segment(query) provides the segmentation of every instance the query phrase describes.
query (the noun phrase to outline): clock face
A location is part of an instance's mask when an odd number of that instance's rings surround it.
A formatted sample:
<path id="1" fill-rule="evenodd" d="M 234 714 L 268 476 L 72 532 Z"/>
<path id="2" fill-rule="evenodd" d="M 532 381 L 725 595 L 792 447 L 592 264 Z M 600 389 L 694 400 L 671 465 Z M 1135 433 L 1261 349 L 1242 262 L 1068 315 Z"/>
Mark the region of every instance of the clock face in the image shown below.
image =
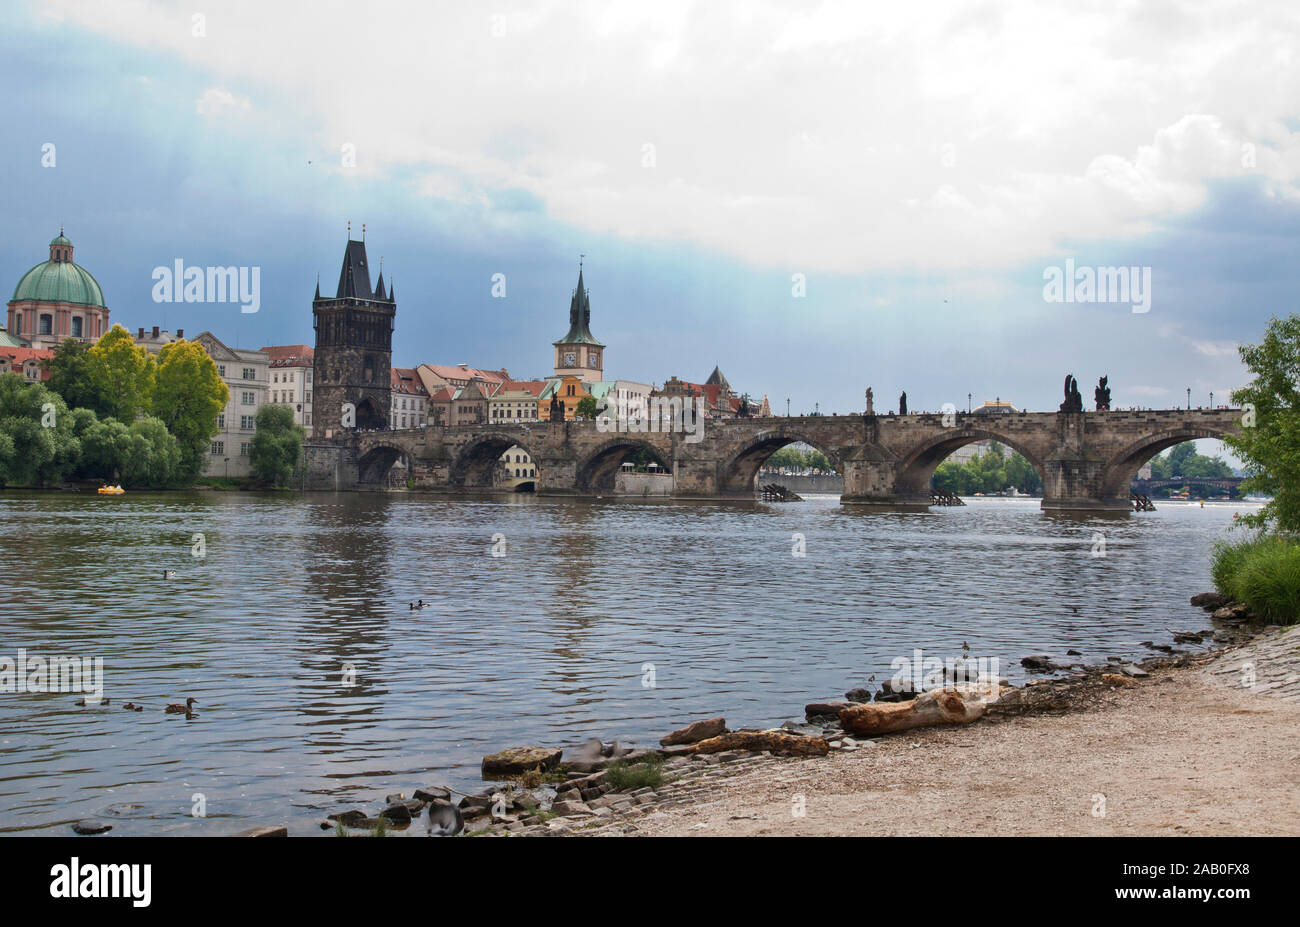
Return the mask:
<path id="1" fill-rule="evenodd" d="M 576 354 L 572 353 L 566 353 L 564 356 L 564 363 L 566 367 L 573 367 L 576 363 Z"/>
<path id="2" fill-rule="evenodd" d="M 591 366 L 595 367 L 599 367 L 599 355 L 596 351 L 589 354 L 589 358 Z"/>

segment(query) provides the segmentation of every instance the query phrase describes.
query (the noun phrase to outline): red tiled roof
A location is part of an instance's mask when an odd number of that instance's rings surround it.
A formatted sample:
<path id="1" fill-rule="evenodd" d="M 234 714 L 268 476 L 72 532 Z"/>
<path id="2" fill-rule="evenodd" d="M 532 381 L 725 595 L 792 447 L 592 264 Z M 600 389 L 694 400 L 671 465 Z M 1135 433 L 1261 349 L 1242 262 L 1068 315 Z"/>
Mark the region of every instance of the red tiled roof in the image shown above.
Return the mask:
<path id="1" fill-rule="evenodd" d="M 271 365 L 276 367 L 289 366 L 311 366 L 314 358 L 314 349 L 310 346 L 303 344 L 293 345 L 270 346 L 264 347 L 260 350 L 267 354 Z"/>
<path id="2" fill-rule="evenodd" d="M 393 367 L 391 371 L 390 385 L 392 390 L 404 393 L 422 395 L 428 395 L 425 387 L 416 370 L 411 368 L 399 368 Z"/>
<path id="3" fill-rule="evenodd" d="M 463 380 L 472 379 L 476 376 L 481 377 L 486 383 L 497 384 L 504 382 L 510 378 L 507 370 L 503 369 L 494 371 L 453 365 L 424 364 L 423 366 L 429 368 L 440 378 L 444 380 Z"/>
<path id="4" fill-rule="evenodd" d="M 521 381 L 511 380 L 507 380 L 502 384 L 501 389 L 515 391 L 522 390 L 526 391 L 535 397 L 540 396 L 542 392 L 547 386 L 547 381 L 543 380 Z"/>
<path id="5" fill-rule="evenodd" d="M 19 371 L 31 360 L 39 361 L 52 359 L 54 355 L 54 349 L 5 346 L 0 348 L 0 362 L 4 362 L 8 371 Z M 40 379 L 49 379 L 51 373 L 43 368 Z"/>

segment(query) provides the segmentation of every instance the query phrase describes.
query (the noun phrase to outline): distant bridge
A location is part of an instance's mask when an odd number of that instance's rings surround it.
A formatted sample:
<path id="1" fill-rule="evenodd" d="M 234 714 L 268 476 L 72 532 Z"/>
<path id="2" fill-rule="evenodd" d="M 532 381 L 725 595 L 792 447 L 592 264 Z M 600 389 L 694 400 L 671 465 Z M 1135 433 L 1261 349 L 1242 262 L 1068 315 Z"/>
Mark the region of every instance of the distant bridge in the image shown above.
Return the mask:
<path id="1" fill-rule="evenodd" d="M 755 498 L 758 468 L 778 448 L 800 441 L 822 451 L 844 478 L 843 503 L 885 506 L 929 506 L 931 477 L 938 464 L 956 449 L 977 441 L 995 440 L 1021 453 L 1040 474 L 1044 487 L 1044 510 L 1130 510 L 1130 489 L 1139 468 L 1155 454 L 1185 441 L 1239 434 L 1239 409 L 1055 413 L 866 415 L 705 419 L 701 441 L 690 443 L 681 433 L 601 431 L 593 421 L 466 425 L 344 434 L 330 439 L 315 439 L 306 446 L 305 486 L 313 489 L 380 489 L 390 468 L 402 456 L 411 461 L 416 489 L 452 493 L 491 490 L 500 455 L 512 445 L 527 450 L 538 469 L 538 493 L 581 495 L 611 494 L 622 461 L 639 451 L 647 451 L 669 468 L 676 497 Z"/>
<path id="2" fill-rule="evenodd" d="M 1148 495 L 1155 490 L 1167 488 L 1180 488 L 1184 486 L 1208 486 L 1225 490 L 1230 498 L 1240 497 L 1240 486 L 1243 481 L 1242 477 L 1176 477 L 1159 479 L 1134 479 L 1132 483 L 1132 491 L 1144 495 Z"/>

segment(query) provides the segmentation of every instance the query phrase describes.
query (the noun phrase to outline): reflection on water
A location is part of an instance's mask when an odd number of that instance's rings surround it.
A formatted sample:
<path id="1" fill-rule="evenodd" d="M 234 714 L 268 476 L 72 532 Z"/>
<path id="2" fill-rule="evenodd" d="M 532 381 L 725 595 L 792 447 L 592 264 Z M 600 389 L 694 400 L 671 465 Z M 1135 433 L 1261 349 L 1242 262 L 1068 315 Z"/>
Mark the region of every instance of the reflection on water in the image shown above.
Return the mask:
<path id="1" fill-rule="evenodd" d="M 287 820 L 293 832 L 312 833 L 323 811 L 436 782 L 475 787 L 482 754 L 522 743 L 571 744 L 592 736 L 647 742 L 691 719 L 724 713 L 732 725 L 774 724 L 800 714 L 803 703 L 889 676 L 890 661 L 919 647 L 942 659 L 958 656 L 962 640 L 1016 679 L 1023 654 L 1079 649 L 1087 660 L 1145 652 L 1138 641 L 1170 642 L 1172 630 L 1206 624 L 1187 597 L 1206 588 L 1209 546 L 1249 504 L 1176 505 L 1122 519 L 1075 520 L 1041 513 L 1036 500 L 972 500 L 968 508 L 878 514 L 820 496 L 789 505 L 555 500 L 530 496 L 453 500 L 381 495 L 132 494 L 124 497 L 9 493 L 0 494 L 0 567 L 9 584 L 9 606 L 0 616 L 0 656 L 63 654 L 104 658 L 108 708 L 78 709 L 70 694 L 0 694 L 0 832 L 67 833 L 67 822 L 99 816 L 115 824 L 114 833 L 220 833 Z M 164 715 L 162 706 L 196 697 L 198 718 Z M 191 557 L 193 534 L 205 534 L 206 557 Z M 806 558 L 791 556 L 796 531 L 806 537 Z M 505 535 L 505 556 L 490 555 L 495 533 Z M 641 685 L 644 663 L 654 664 L 655 687 Z M 190 816 L 198 795 L 206 800 L 206 819 Z M 1105 557 L 1094 557 L 1096 531 L 1105 534 Z M 117 707 L 128 699 L 148 706 L 138 714 Z"/>

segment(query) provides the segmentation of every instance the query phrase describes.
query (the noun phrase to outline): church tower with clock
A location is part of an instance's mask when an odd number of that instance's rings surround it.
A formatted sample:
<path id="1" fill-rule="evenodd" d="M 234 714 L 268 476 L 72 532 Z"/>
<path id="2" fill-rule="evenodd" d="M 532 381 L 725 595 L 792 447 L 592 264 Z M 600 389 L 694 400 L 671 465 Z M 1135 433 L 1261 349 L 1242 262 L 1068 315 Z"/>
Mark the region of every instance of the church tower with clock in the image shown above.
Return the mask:
<path id="1" fill-rule="evenodd" d="M 603 380 L 603 354 L 605 346 L 594 338 L 590 332 L 590 307 L 588 294 L 584 286 L 581 262 L 578 282 L 571 301 L 569 330 L 563 338 L 553 343 L 555 350 L 554 376 L 558 377 L 573 376 L 585 382 L 597 382 Z"/>

